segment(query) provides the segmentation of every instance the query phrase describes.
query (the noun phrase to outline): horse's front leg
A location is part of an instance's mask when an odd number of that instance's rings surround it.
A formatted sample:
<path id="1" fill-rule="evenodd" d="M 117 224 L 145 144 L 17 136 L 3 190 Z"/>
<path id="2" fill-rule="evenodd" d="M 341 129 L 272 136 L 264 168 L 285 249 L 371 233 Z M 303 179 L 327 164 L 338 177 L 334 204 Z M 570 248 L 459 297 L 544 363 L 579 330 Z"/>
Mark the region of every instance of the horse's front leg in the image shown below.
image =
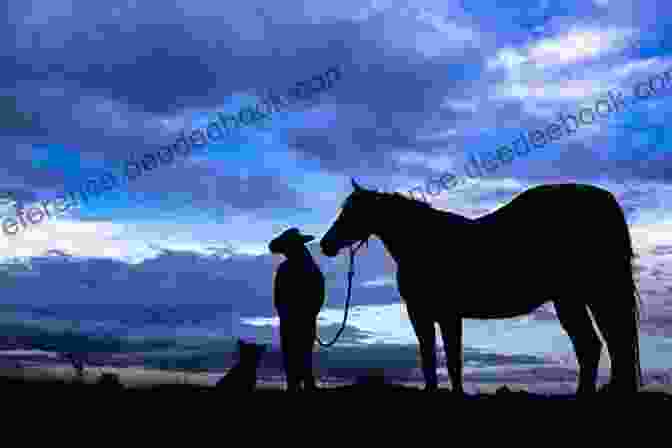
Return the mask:
<path id="1" fill-rule="evenodd" d="M 436 369 L 435 332 L 434 322 L 426 316 L 416 310 L 412 312 L 411 307 L 407 306 L 408 314 L 418 340 L 419 344 L 421 359 L 422 369 L 426 384 L 425 391 L 436 391 L 438 388 L 438 382 Z"/>
<path id="2" fill-rule="evenodd" d="M 462 319 L 458 316 L 454 316 L 441 320 L 440 325 L 446 358 L 447 369 L 451 380 L 452 387 L 452 391 L 459 394 L 463 394 L 463 330 Z"/>

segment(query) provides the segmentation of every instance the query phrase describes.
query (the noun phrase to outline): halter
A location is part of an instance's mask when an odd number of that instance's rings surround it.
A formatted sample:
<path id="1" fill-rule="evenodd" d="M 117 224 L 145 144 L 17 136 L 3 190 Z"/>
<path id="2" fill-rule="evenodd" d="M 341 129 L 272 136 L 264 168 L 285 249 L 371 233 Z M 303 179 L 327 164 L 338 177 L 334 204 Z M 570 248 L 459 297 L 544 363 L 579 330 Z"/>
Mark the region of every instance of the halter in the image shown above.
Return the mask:
<path id="1" fill-rule="evenodd" d="M 368 237 L 360 241 L 357 247 L 353 249 L 354 244 L 348 247 L 350 251 L 350 268 L 348 274 L 348 288 L 346 300 L 345 305 L 345 309 L 343 321 L 341 327 L 336 334 L 333 340 L 328 343 L 325 343 L 320 340 L 319 336 L 316 336 L 316 339 L 320 346 L 325 347 L 331 347 L 337 340 L 340 336 L 344 329 L 346 324 L 351 296 L 352 279 L 354 275 L 354 256 L 355 254 L 365 242 L 368 248 Z"/>

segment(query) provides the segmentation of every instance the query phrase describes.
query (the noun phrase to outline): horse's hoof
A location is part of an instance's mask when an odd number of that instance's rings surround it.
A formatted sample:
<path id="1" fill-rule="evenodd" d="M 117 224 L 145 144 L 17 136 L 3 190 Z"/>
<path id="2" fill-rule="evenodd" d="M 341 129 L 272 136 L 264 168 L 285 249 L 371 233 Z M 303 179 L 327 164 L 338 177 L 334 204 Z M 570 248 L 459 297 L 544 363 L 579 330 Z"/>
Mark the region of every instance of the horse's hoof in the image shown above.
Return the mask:
<path id="1" fill-rule="evenodd" d="M 496 394 L 498 395 L 503 394 L 505 395 L 510 394 L 512 393 L 511 389 L 510 389 L 505 385 L 496 390 Z"/>
<path id="2" fill-rule="evenodd" d="M 597 388 L 593 386 L 594 387 L 581 387 L 577 388 L 576 395 L 578 397 L 592 397 L 596 396 L 598 392 Z"/>

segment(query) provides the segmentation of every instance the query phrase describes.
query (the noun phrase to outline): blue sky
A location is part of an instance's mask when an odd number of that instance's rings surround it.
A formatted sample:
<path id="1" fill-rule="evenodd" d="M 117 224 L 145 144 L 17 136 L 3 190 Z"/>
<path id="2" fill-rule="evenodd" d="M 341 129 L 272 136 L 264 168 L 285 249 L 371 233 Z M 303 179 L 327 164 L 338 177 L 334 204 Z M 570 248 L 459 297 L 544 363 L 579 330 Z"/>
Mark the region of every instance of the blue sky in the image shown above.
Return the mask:
<path id="1" fill-rule="evenodd" d="M 151 171 L 120 190 L 10 238 L 0 234 L 0 254 L 8 262 L 14 257 L 38 257 L 53 249 L 82 259 L 105 285 L 98 293 L 109 302 L 141 302 L 149 297 L 188 303 L 191 289 L 231 290 L 260 297 L 260 306 L 232 303 L 261 319 L 270 317 L 271 275 L 279 259 L 266 253 L 268 241 L 290 225 L 320 237 L 332 223 L 340 203 L 351 192 L 350 177 L 367 186 L 403 192 L 447 171 L 461 175 L 469 152 L 489 151 L 516 138 L 519 132 L 545 126 L 560 112 L 572 113 L 616 88 L 627 94 L 635 83 L 672 68 L 672 25 L 669 1 L 563 1 L 561 7 L 545 0 L 475 1 L 431 1 L 247 2 L 236 4 L 199 0 L 168 0 L 159 8 L 147 2 L 112 0 L 102 5 L 82 0 L 9 0 L 7 14 L 0 18 L 0 159 L 0 190 L 11 191 L 24 207 L 77 186 L 83 177 L 118 167 L 132 153 L 140 155 L 172 142 L 181 131 L 202 127 L 218 112 L 235 112 L 269 90 L 281 91 L 339 64 L 343 77 L 311 102 L 274 115 L 263 127 L 242 130 L 240 136 L 213 144 L 189 158 Z M 640 259 L 642 293 L 650 311 L 648 327 L 672 336 L 671 232 L 670 213 L 672 160 L 670 156 L 672 100 L 664 93 L 643 104 L 579 130 L 467 186 L 430 198 L 434 207 L 476 217 L 493 210 L 524 189 L 541 183 L 578 181 L 597 184 L 614 192 L 626 211 Z M 4 283 L 28 302 L 85 302 L 92 297 L 81 285 L 82 270 L 58 257 L 24 275 L 21 267 L 7 268 Z M 358 304 L 399 305 L 397 290 L 387 279 L 396 269 L 379 245 L 362 255 Z M 339 298 L 346 269 L 341 258 L 334 260 L 319 259 L 325 271 L 333 272 L 330 289 Z M 30 280 L 57 281 L 61 294 L 45 294 Z M 16 296 L 4 293 L 1 301 L 16 303 Z M 12 214 L 12 206 L 4 206 L 0 215 Z M 157 279 L 169 279 L 166 287 L 157 286 Z"/>

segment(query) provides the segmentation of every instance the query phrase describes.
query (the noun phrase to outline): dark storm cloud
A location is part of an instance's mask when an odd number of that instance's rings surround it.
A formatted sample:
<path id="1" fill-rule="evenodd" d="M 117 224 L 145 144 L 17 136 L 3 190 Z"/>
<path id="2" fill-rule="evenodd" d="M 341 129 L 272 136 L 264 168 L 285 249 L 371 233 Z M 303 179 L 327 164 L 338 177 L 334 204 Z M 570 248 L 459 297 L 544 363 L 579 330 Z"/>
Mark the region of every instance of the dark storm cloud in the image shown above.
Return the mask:
<path id="1" fill-rule="evenodd" d="M 39 114 L 24 111 L 18 103 L 17 97 L 12 94 L 4 95 L 0 94 L 0 136 L 15 136 L 28 135 L 40 132 L 43 128 L 38 118 Z"/>
<path id="2" fill-rule="evenodd" d="M 290 132 L 290 146 L 311 158 L 318 157 L 328 171 L 349 173 L 363 158 L 371 172 L 399 169 L 399 165 L 394 159 L 396 155 L 410 151 L 425 153 L 445 153 L 448 143 L 460 142 L 455 139 L 424 141 L 417 138 L 418 129 L 427 125 L 428 118 L 438 109 L 442 109 L 441 126 L 448 127 L 465 114 L 441 106 L 445 97 L 460 92 L 469 81 L 469 76 L 477 76 L 478 68 L 483 62 L 475 52 L 469 50 L 463 54 L 452 54 L 429 61 L 414 51 L 409 51 L 401 58 L 382 60 L 377 48 L 367 40 L 353 42 L 352 58 L 356 61 L 381 61 L 377 63 L 355 64 L 347 67 L 348 79 L 344 79 L 343 86 L 336 95 L 339 106 L 339 120 L 327 133 L 308 130 L 297 130 Z M 367 28 L 366 37 L 372 39 L 382 39 L 377 35 Z M 375 20 L 370 25 L 374 30 L 376 26 Z"/>
<path id="3" fill-rule="evenodd" d="M 354 109 L 348 118 L 342 118 L 328 134 L 341 137 L 337 156 L 327 148 L 314 149 L 318 156 L 328 162 L 340 161 L 341 168 L 349 167 L 348 161 L 361 151 L 366 152 L 372 166 L 377 166 L 394 153 L 416 145 L 422 150 L 430 144 L 414 142 L 414 129 L 426 120 L 426 111 L 438 107 L 446 93 L 464 88 L 459 84 L 477 76 L 482 61 L 475 50 L 467 51 L 460 47 L 445 57 L 428 60 L 411 48 L 396 50 L 397 56 L 389 59 L 380 54 L 380 47 L 385 45 L 385 29 L 390 23 L 401 28 L 413 22 L 401 22 L 397 14 L 385 12 L 359 23 L 343 20 L 311 25 L 306 17 L 290 25 L 276 18 L 280 11 L 267 11 L 259 15 L 250 14 L 248 6 L 237 11 L 209 4 L 210 15 L 187 15 L 180 5 L 163 5 L 159 16 L 153 7 L 139 5 L 133 10 L 122 8 L 120 17 L 109 16 L 110 6 L 100 11 L 81 1 L 75 1 L 70 15 L 63 14 L 39 27 L 24 23 L 29 9 L 14 5 L 9 11 L 15 38 L 14 58 L 0 75 L 0 86 L 22 81 L 18 89 L 28 96 L 38 86 L 64 87 L 68 91 L 51 99 L 52 111 L 44 107 L 45 98 L 33 98 L 31 110 L 47 117 L 51 135 L 79 134 L 77 146 L 93 147 L 94 132 L 84 131 L 70 119 L 72 106 L 83 97 L 104 98 L 148 114 L 168 116 L 186 109 L 205 110 L 216 106 L 232 92 L 245 89 L 262 90 L 286 85 L 303 76 L 308 67 L 322 67 L 336 63 L 350 63 L 347 83 L 332 94 L 338 103 Z M 119 153 L 120 142 L 114 132 L 99 128 L 96 151 Z M 237 31 L 246 24 L 252 29 L 263 29 L 263 39 L 248 39 Z M 138 136 L 149 133 L 141 124 L 132 124 L 126 134 Z M 350 142 L 342 138 L 352 126 L 361 129 Z M 222 26 L 222 14 L 236 18 L 240 23 Z M 383 136 L 367 129 L 392 129 L 391 135 Z M 48 10 L 70 9 L 56 2 Z M 35 33 L 31 41 L 26 38 L 29 32 Z M 305 40 L 306 35 L 312 35 L 310 45 Z M 289 10 L 295 10 L 300 6 L 292 4 Z M 268 77 L 270 66 L 274 76 Z M 145 139 L 152 141 L 151 132 Z"/>
<path id="4" fill-rule="evenodd" d="M 11 116 L 31 116 L 32 122 L 19 121 L 20 136 L 34 135 L 18 143 L 58 143 L 90 157 L 111 161 L 122 159 L 131 151 L 141 155 L 172 139 L 158 128 L 157 122 L 188 111 L 208 111 L 220 106 L 233 93 L 243 91 L 261 93 L 269 89 L 281 89 L 331 65 L 342 64 L 345 75 L 338 87 L 330 91 L 324 109 L 333 107 L 335 116 L 328 128 L 287 130 L 287 144 L 305 157 L 319 160 L 322 170 L 349 175 L 356 169 L 372 174 L 398 173 L 421 178 L 441 173 L 413 162 L 398 162 L 396 157 L 408 151 L 441 156 L 485 143 L 480 131 L 488 126 L 503 134 L 498 143 L 509 143 L 504 131 L 543 128 L 548 122 L 534 117 L 522 102 L 534 99 L 491 96 L 506 72 L 485 70 L 486 62 L 511 41 L 512 34 L 528 33 L 519 24 L 503 21 L 497 14 L 464 13 L 457 4 L 438 6 L 431 11 L 457 27 L 455 32 L 434 33 L 431 38 L 441 42 L 441 51 L 427 57 L 424 46 L 410 41 L 408 37 L 433 30 L 426 22 L 401 15 L 399 7 L 392 7 L 359 21 L 353 19 L 360 7 L 346 2 L 330 6 L 326 14 L 302 2 L 234 6 L 199 1 L 163 3 L 159 11 L 152 4 L 139 4 L 131 8 L 124 2 L 110 2 L 102 6 L 83 1 L 10 1 L 7 17 L 0 17 L 0 79 L 0 92 L 13 91 Z M 603 170 L 600 156 L 585 149 L 600 146 L 596 139 L 580 147 L 568 141 L 543 148 L 554 160 L 522 160 L 496 173 L 491 177 L 514 175 L 523 179 L 563 173 L 591 176 Z M 0 162 L 14 178 L 23 178 L 27 187 L 59 188 L 63 182 L 56 173 L 31 167 L 12 149 L 0 153 Z M 218 200 L 245 210 L 247 200 L 231 179 L 216 182 L 214 186 L 192 186 L 196 202 L 212 197 L 204 191 L 215 191 Z M 633 165 L 632 174 L 643 179 L 667 181 L 672 171 L 669 158 L 641 167 Z M 275 199 L 254 194 L 255 185 L 273 186 L 271 179 L 252 181 L 251 208 L 278 203 L 297 203 L 281 186 Z M 550 20 L 555 31 L 563 31 L 562 24 L 580 17 L 584 24 L 600 25 L 594 6 L 576 5 L 576 16 Z M 200 182 L 195 171 L 184 170 L 179 183 L 167 181 L 153 188 L 166 194 Z M 420 135 L 455 128 L 468 135 L 427 140 Z M 475 111 L 457 107 L 450 102 L 474 102 Z M 556 109 L 576 108 L 563 102 Z M 482 149 L 495 150 L 496 141 Z M 461 33 L 473 34 L 461 41 Z"/>
<path id="5" fill-rule="evenodd" d="M 130 186 L 131 201 L 141 197 L 148 201 L 157 200 L 156 207 L 160 206 L 159 201 L 166 197 L 167 192 L 174 191 L 179 178 L 179 198 L 175 192 L 164 207 L 175 207 L 176 203 L 181 202 L 188 206 L 200 209 L 209 209 L 215 211 L 224 205 L 244 212 L 269 213 L 283 209 L 305 209 L 303 195 L 285 183 L 282 178 L 263 175 L 252 175 L 245 177 L 224 173 L 215 166 L 188 163 L 179 167 L 160 167 L 133 182 Z M 226 216 L 227 210 L 221 211 Z"/>
<path id="6" fill-rule="evenodd" d="M 13 57 L 6 60 L 0 78 L 0 88 L 11 88 L 17 97 L 11 97 L 13 103 L 20 102 L 28 113 L 40 117 L 49 129 L 49 139 L 36 131 L 28 143 L 58 143 L 82 152 L 95 153 L 110 161 L 124 157 L 131 150 L 141 152 L 164 142 L 155 125 L 148 125 L 147 121 L 168 118 L 187 109 L 206 110 L 219 106 L 233 92 L 250 89 L 260 94 L 271 88 L 285 88 L 310 73 L 350 57 L 337 32 L 317 32 L 316 25 L 283 25 L 249 13 L 249 7 L 235 13 L 229 6 L 208 4 L 210 15 L 186 15 L 182 4 L 162 5 L 160 16 L 152 5 L 144 5 L 132 10 L 118 4 L 95 9 L 86 2 L 74 1 L 71 13 L 68 4 L 57 2 L 44 6 L 48 11 L 37 11 L 29 6 L 12 3 L 8 19 L 11 39 L 4 40 Z M 246 22 L 264 32 L 267 38 L 286 43 L 293 53 L 269 51 L 267 39 L 251 39 L 237 31 Z M 3 153 L 3 165 L 12 167 L 12 172 L 25 176 L 27 184 L 34 184 L 44 173 L 15 164 L 16 160 L 11 151 Z M 114 128 L 110 114 L 100 113 L 101 105 L 128 120 L 124 128 Z M 317 47 L 305 44 L 305 34 L 325 36 Z M 113 6 L 121 6 L 121 15 L 116 18 L 108 13 Z M 222 15 L 229 17 L 229 26 L 222 22 Z M 37 26 L 35 16 L 41 17 L 44 22 Z"/>
<path id="7" fill-rule="evenodd" d="M 211 14 L 193 15 L 202 5 L 185 7 L 186 2 L 164 3 L 158 15 L 154 5 L 140 3 L 133 9 L 126 9 L 117 17 L 110 17 L 109 10 L 118 4 L 95 8 L 88 2 L 77 0 L 72 2 L 72 15 L 48 22 L 45 26 L 15 25 L 26 18 L 17 11 L 10 17 L 18 34 L 32 32 L 36 34 L 30 44 L 14 48 L 15 61 L 7 67 L 0 79 L 8 83 L 18 80 L 77 84 L 83 93 L 115 100 L 151 113 L 170 115 L 181 111 L 185 108 L 207 109 L 217 105 L 234 91 L 252 88 L 264 89 L 283 86 L 295 81 L 305 66 L 323 67 L 344 58 L 349 50 L 337 40 L 345 30 L 337 25 L 326 27 L 305 24 L 293 26 L 264 22 L 248 5 L 235 12 L 230 5 L 207 4 Z M 294 54 L 269 50 L 269 42 L 282 42 L 284 48 L 295 48 Z M 264 39 L 249 39 L 254 29 L 264 24 Z M 313 35 L 322 45 L 306 45 L 305 35 Z M 51 9 L 69 9 L 64 3 L 56 1 Z M 237 31 L 247 23 L 250 27 L 245 34 Z M 268 64 L 273 64 L 273 78 L 269 79 Z M 287 63 L 287 57 L 301 64 Z"/>

